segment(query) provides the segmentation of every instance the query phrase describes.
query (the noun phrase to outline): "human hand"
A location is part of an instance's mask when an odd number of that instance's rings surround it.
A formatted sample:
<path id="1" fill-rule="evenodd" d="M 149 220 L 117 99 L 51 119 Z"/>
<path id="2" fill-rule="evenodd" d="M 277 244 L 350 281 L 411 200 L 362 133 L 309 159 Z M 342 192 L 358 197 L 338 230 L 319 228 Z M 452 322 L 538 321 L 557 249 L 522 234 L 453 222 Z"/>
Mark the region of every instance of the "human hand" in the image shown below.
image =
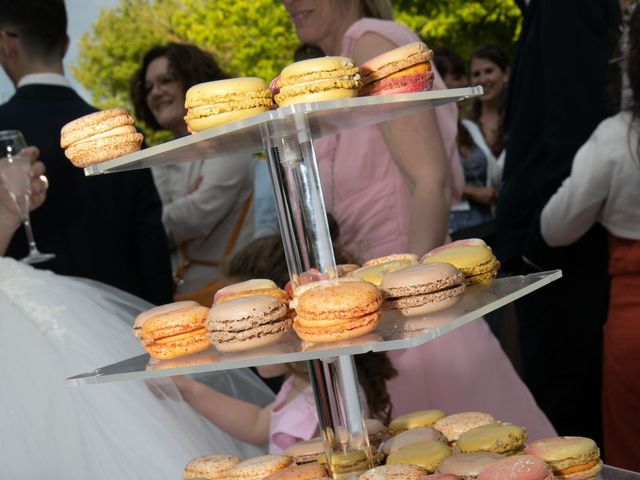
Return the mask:
<path id="1" fill-rule="evenodd" d="M 466 196 L 470 199 L 478 203 L 487 207 L 491 207 L 496 204 L 498 193 L 496 189 L 492 187 L 481 187 L 470 185 L 466 185 L 465 190 Z"/>
<path id="2" fill-rule="evenodd" d="M 187 193 L 190 194 L 194 193 L 200 186 L 203 180 L 203 179 L 202 175 L 196 178 L 196 179 L 189 187 Z"/>
<path id="3" fill-rule="evenodd" d="M 46 197 L 46 191 L 48 188 L 48 180 L 44 174 L 45 170 L 44 164 L 38 160 L 39 154 L 37 147 L 31 146 L 21 150 L 20 155 L 25 155 L 30 158 L 31 166 L 28 174 L 30 178 L 29 195 L 29 200 L 30 210 L 33 210 L 43 204 Z M 5 186 L 0 181 L 0 226 L 15 231 L 22 221 L 22 217 L 15 202 L 14 202 Z"/>

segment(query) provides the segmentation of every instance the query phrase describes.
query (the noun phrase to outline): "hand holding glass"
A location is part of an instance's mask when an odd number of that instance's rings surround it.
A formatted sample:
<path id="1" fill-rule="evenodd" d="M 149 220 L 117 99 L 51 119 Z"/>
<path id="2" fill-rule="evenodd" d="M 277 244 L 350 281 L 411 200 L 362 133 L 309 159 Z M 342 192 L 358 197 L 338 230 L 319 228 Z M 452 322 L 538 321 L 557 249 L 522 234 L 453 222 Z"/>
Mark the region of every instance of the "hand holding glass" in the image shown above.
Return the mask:
<path id="1" fill-rule="evenodd" d="M 31 160 L 29 156 L 21 153 L 22 149 L 26 147 L 26 143 L 21 132 L 16 130 L 0 131 L 0 180 L 9 194 L 15 205 L 24 225 L 29 245 L 29 254 L 20 261 L 32 264 L 46 261 L 54 258 L 55 254 L 42 253 L 38 250 L 32 232 L 29 213 L 30 207 L 29 200 L 31 179 L 29 174 L 31 167 Z"/>

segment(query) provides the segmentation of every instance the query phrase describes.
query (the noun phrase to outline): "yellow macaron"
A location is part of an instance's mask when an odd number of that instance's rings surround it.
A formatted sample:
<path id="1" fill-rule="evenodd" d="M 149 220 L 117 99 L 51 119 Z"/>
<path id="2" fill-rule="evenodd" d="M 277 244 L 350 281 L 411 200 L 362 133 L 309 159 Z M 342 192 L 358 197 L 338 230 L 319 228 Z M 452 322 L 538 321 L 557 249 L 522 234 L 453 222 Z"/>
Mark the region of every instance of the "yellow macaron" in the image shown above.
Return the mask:
<path id="1" fill-rule="evenodd" d="M 386 460 L 386 464 L 406 464 L 417 465 L 425 469 L 430 473 L 434 473 L 443 460 L 452 455 L 452 449 L 441 441 L 431 441 L 417 442 L 400 448 L 391 453 Z"/>
<path id="2" fill-rule="evenodd" d="M 404 431 L 419 427 L 426 427 L 433 426 L 434 423 L 446 415 L 444 411 L 436 409 L 417 411 L 394 418 L 390 423 L 388 427 L 388 433 L 393 436 Z"/>
<path id="3" fill-rule="evenodd" d="M 437 248 L 427 253 L 420 259 L 420 263 L 432 263 L 439 262 L 450 263 L 460 270 L 465 275 L 465 284 L 470 285 L 486 283 L 492 280 L 496 275 L 500 265 L 489 246 L 479 239 L 467 239 L 458 241 Z"/>
<path id="4" fill-rule="evenodd" d="M 245 77 L 201 83 L 193 86 L 187 90 L 185 97 L 185 107 L 187 111 L 185 118 L 189 131 L 193 133 L 198 132 L 270 110 L 273 105 L 272 94 L 264 80 L 254 77 Z"/>
<path id="5" fill-rule="evenodd" d="M 281 107 L 296 103 L 323 101 L 356 97 L 361 84 L 358 67 L 354 65 L 353 60 L 347 57 L 335 56 L 329 56 L 306 60 L 289 65 L 283 69 L 277 81 L 278 92 L 275 96 L 276 103 Z"/>
<path id="6" fill-rule="evenodd" d="M 527 439 L 527 433 L 524 428 L 516 425 L 497 423 L 493 423 L 474 428 L 462 434 L 455 443 L 455 448 L 462 453 L 476 452 L 481 451 L 510 455 L 521 452 Z"/>

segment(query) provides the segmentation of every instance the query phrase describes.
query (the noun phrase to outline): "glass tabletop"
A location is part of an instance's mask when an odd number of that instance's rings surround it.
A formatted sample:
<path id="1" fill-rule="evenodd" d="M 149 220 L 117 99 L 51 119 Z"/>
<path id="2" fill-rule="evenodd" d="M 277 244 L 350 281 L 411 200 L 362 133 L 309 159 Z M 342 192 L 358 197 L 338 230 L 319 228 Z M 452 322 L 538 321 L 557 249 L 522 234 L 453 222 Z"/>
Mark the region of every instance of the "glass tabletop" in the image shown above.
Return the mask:
<path id="1" fill-rule="evenodd" d="M 302 114 L 308 120 L 313 139 L 350 129 L 378 123 L 429 108 L 433 108 L 470 97 L 482 94 L 482 87 L 474 87 L 392 95 L 361 97 L 321 102 L 295 104 L 229 123 L 110 160 L 85 168 L 85 174 L 89 175 L 144 168 L 182 162 L 187 162 L 214 158 L 216 159 L 231 158 L 263 151 L 263 146 L 261 128 L 268 123 L 271 131 L 279 135 L 285 136 L 296 132 L 295 119 Z"/>
<path id="2" fill-rule="evenodd" d="M 423 316 L 403 317 L 398 313 L 385 310 L 377 329 L 372 333 L 346 341 L 327 343 L 308 343 L 301 340 L 293 332 L 284 340 L 278 343 L 244 352 L 224 353 L 212 349 L 189 356 L 172 360 L 155 360 L 145 354 L 69 378 L 72 384 L 100 383 L 125 380 L 136 380 L 262 365 L 327 358 L 343 355 L 361 354 L 370 351 L 385 351 L 418 346 L 503 306 L 540 288 L 561 277 L 561 270 L 555 270 L 520 276 L 500 278 L 485 286 L 475 286 L 468 288 L 460 302 L 446 310 Z"/>

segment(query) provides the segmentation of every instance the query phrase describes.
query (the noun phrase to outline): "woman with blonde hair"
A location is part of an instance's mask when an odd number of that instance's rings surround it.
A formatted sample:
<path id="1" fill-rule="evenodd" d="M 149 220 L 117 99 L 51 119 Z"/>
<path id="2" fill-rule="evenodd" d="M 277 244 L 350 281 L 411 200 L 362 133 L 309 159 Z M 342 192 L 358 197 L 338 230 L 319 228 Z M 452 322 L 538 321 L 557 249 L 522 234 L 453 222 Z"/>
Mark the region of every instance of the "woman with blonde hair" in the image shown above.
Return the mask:
<path id="1" fill-rule="evenodd" d="M 326 208 L 336 218 L 340 231 L 340 243 L 344 248 L 363 259 L 407 251 L 422 254 L 446 241 L 447 221 L 451 199 L 458 199 L 462 189 L 463 179 L 456 143 L 457 108 L 454 103 L 380 124 L 350 130 L 314 141 Z M 526 426 L 532 439 L 555 435 L 553 428 L 537 406 L 484 321 L 478 320 L 416 348 L 390 351 L 388 355 L 399 375 L 388 382 L 394 415 L 427 408 L 443 408 L 448 411 L 485 410 L 499 418 Z M 301 42 L 317 45 L 328 55 L 341 55 L 353 58 L 356 64 L 361 64 L 373 57 L 402 45 L 420 40 L 415 33 L 392 20 L 391 2 L 379 0 L 283 0 Z M 435 71 L 434 89 L 446 88 L 440 76 Z"/>

